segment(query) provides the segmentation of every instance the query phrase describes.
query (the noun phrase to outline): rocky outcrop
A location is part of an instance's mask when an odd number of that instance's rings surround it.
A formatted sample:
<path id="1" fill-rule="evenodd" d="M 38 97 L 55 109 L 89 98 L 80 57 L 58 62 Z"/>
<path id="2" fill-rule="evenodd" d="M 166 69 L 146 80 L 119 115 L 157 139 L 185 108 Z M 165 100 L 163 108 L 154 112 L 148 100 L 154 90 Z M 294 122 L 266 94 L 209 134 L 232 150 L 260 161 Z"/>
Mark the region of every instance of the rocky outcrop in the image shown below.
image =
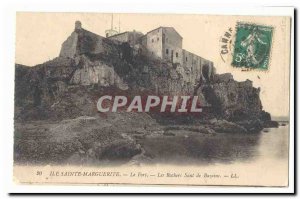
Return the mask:
<path id="1" fill-rule="evenodd" d="M 102 91 L 106 88 L 109 90 L 127 90 L 128 88 L 127 84 L 116 74 L 113 68 L 107 64 L 99 61 L 92 61 L 84 55 L 82 55 L 75 58 L 59 57 L 34 67 L 29 67 L 16 64 L 15 80 L 15 119 L 27 120 L 56 118 L 57 119 L 80 116 L 80 114 L 93 114 L 97 113 L 96 106 L 95 105 Z"/>
<path id="2" fill-rule="evenodd" d="M 239 125 L 235 123 L 226 121 L 226 120 L 210 120 L 211 128 L 215 131 L 219 133 L 247 133 L 247 129 L 242 126 Z"/>
<path id="3" fill-rule="evenodd" d="M 111 124 L 94 117 L 83 116 L 73 119 L 64 120 L 58 123 L 48 123 L 46 126 L 42 123 L 34 123 L 43 129 L 32 128 L 30 122 L 25 124 L 28 127 L 26 132 L 22 126 L 16 128 L 16 134 L 22 137 L 15 137 L 15 160 L 19 162 L 25 163 L 29 162 L 38 164 L 42 163 L 59 164 L 66 162 L 69 164 L 98 164 L 104 161 L 110 160 L 127 161 L 134 156 L 141 153 L 141 147 L 134 140 L 127 136 L 127 137 L 112 129 Z"/>
<path id="4" fill-rule="evenodd" d="M 260 88 L 254 88 L 251 81 L 237 82 L 230 73 L 220 74 L 215 74 L 214 68 L 203 66 L 199 80 L 188 81 L 184 78 L 177 65 L 167 61 L 154 59 L 146 56 L 131 48 L 128 43 L 121 43 L 107 39 L 83 29 L 77 22 L 75 30 L 63 44 L 59 57 L 39 65 L 31 67 L 16 64 L 15 73 L 15 132 L 14 153 L 16 161 L 24 163 L 50 163 L 93 164 L 97 165 L 116 160 L 125 163 L 137 165 L 151 161 L 154 156 L 163 152 L 167 154 L 179 154 L 208 157 L 215 154 L 209 148 L 219 148 L 219 141 L 212 145 L 206 143 L 207 138 L 227 133 L 255 133 L 265 128 L 278 127 L 278 123 L 271 120 L 270 114 L 264 111 L 260 98 Z M 126 112 L 121 110 L 117 112 L 99 113 L 96 106 L 98 100 L 101 95 L 123 95 L 129 97 L 137 95 L 144 96 L 150 95 L 189 96 L 197 95 L 203 108 L 201 114 L 148 113 Z M 236 148 L 236 144 L 229 144 L 224 148 L 220 147 L 218 151 L 223 152 L 231 148 Z M 237 151 L 245 149 L 244 144 Z M 249 145 L 254 144 L 252 139 Z"/>
<path id="5" fill-rule="evenodd" d="M 249 132 L 257 132 L 261 130 L 265 127 L 270 126 L 276 127 L 278 122 L 271 121 L 271 117 L 270 114 L 264 111 L 260 98 L 260 88 L 253 87 L 252 82 L 248 80 L 242 82 L 238 82 L 234 80 L 232 75 L 227 73 L 228 74 L 215 74 L 212 80 L 209 84 L 205 84 L 199 88 L 201 90 L 209 104 L 211 104 L 211 111 L 215 114 L 215 118 L 224 119 L 228 121 L 233 122 L 243 127 Z"/>
<path id="6" fill-rule="evenodd" d="M 98 86 L 108 87 L 111 86 L 115 86 L 123 90 L 127 90 L 128 88 L 127 84 L 125 84 L 121 78 L 116 73 L 113 68 L 104 63 L 100 61 L 96 61 L 92 62 L 86 57 L 82 55 L 82 56 L 76 58 L 79 59 L 78 67 L 75 71 L 71 78 L 70 83 L 71 84 L 85 85 L 89 85 L 98 84 Z"/>
<path id="7" fill-rule="evenodd" d="M 185 81 L 182 75 L 177 69 L 178 65 L 167 61 L 159 60 L 136 53 L 128 44 L 110 40 L 85 30 L 78 25 L 72 34 L 63 44 L 59 57 L 34 67 L 16 65 L 16 101 L 15 115 L 16 119 L 52 119 L 73 118 L 82 115 L 97 115 L 96 106 L 97 99 L 104 94 L 124 94 L 128 96 L 135 95 L 179 95 L 198 95 L 202 106 L 204 107 L 202 115 L 191 118 L 180 115 L 179 117 L 169 118 L 167 122 L 188 121 L 206 120 L 214 118 L 221 121 L 225 120 L 239 125 L 249 131 L 256 131 L 261 129 L 265 126 L 277 126 L 276 122 L 271 122 L 270 114 L 264 112 L 259 96 L 260 88 L 254 88 L 251 81 L 237 82 L 230 73 L 222 74 L 215 74 L 215 72 L 209 72 L 208 68 L 204 67 L 200 79 L 195 80 L 196 84 Z M 161 120 L 166 117 L 159 117 L 153 113 L 152 117 L 157 117 Z M 235 128 L 244 131 L 240 127 Z M 228 127 L 228 123 L 224 124 Z"/>
<path id="8" fill-rule="evenodd" d="M 260 88 L 254 88 L 251 81 L 247 80 L 243 82 L 238 82 L 231 78 L 223 80 L 217 77 L 220 75 L 215 75 L 217 80 L 212 82 L 206 86 L 206 92 L 210 92 L 213 93 L 215 99 L 208 99 L 208 101 L 217 101 L 218 104 L 216 108 L 218 108 L 217 112 L 221 113 L 224 118 L 228 120 L 233 121 L 241 120 L 249 118 L 249 116 L 255 116 L 255 117 L 259 116 L 259 119 L 262 111 L 262 106 L 259 95 L 260 91 Z"/>

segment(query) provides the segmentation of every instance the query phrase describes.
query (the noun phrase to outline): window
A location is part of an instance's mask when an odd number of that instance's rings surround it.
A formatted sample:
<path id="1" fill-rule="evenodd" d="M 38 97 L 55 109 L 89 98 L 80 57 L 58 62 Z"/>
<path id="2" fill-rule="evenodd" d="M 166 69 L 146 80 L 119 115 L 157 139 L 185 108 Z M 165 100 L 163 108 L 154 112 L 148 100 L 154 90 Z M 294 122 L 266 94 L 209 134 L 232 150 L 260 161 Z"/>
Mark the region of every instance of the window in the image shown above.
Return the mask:
<path id="1" fill-rule="evenodd" d="M 157 41 L 159 41 L 159 38 L 157 38 Z"/>
<path id="2" fill-rule="evenodd" d="M 178 57 L 178 53 L 176 51 L 176 57 Z"/>
<path id="3" fill-rule="evenodd" d="M 170 50 L 166 49 L 166 53 L 168 56 L 169 51 Z"/>
<path id="4" fill-rule="evenodd" d="M 166 42 L 168 42 L 168 38 L 166 38 Z"/>
<path id="5" fill-rule="evenodd" d="M 186 56 L 186 61 L 188 61 L 187 57 Z"/>
<path id="6" fill-rule="evenodd" d="M 154 41 L 154 39 L 152 39 L 152 44 Z"/>

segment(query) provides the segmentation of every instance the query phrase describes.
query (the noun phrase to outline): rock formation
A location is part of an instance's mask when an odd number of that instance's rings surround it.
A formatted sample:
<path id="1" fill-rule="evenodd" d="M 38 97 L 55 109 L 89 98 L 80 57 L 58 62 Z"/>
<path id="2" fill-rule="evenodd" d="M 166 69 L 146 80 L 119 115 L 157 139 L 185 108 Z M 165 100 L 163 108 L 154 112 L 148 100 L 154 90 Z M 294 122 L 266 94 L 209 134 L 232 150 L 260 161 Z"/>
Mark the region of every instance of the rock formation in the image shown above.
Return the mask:
<path id="1" fill-rule="evenodd" d="M 78 22 L 74 31 L 62 45 L 59 57 L 33 67 L 28 67 L 16 64 L 15 105 L 15 119 L 20 120 L 52 119 L 57 120 L 77 117 L 83 115 L 96 115 L 96 102 L 99 97 L 107 92 L 117 94 L 123 93 L 127 95 L 142 94 L 171 95 L 198 95 L 205 110 L 202 117 L 192 119 L 201 121 L 215 118 L 219 121 L 223 119 L 240 125 L 251 131 L 256 131 L 262 129 L 264 125 L 274 126 L 268 113 L 264 112 L 259 96 L 260 88 L 254 88 L 251 81 L 238 82 L 234 80 L 231 74 L 221 74 L 209 73 L 203 68 L 203 78 L 197 79 L 197 84 L 192 84 L 184 81 L 181 74 L 176 69 L 177 65 L 167 61 L 154 59 L 138 53 L 126 43 L 122 43 L 105 38 L 90 32 L 82 28 Z"/>
<path id="2" fill-rule="evenodd" d="M 249 133 L 257 133 L 265 127 L 275 127 L 279 124 L 271 120 L 270 114 L 264 111 L 259 95 L 260 89 L 254 88 L 251 81 L 237 82 L 230 73 L 216 74 L 213 68 L 203 65 L 200 78 L 189 82 L 179 70 L 180 66 L 169 61 L 157 59 L 146 55 L 136 48 L 131 48 L 129 44 L 111 40 L 92 33 L 82 28 L 80 23 L 76 22 L 75 30 L 62 45 L 59 57 L 47 62 L 31 67 L 16 64 L 15 71 L 15 129 L 14 160 L 21 163 L 56 164 L 81 164 L 104 165 L 116 160 L 122 163 L 137 165 L 150 162 L 163 152 L 171 159 L 179 155 L 205 158 L 218 157 L 220 153 L 229 155 L 235 157 L 245 151 L 246 155 L 253 150 L 248 150 L 258 142 L 259 136 L 255 136 L 248 142 L 229 144 L 223 148 L 219 143 L 223 135 L 212 144 L 206 143 L 206 139 L 226 133 L 239 133 L 243 135 Z M 169 96 L 198 95 L 203 111 L 199 114 L 171 114 L 151 112 L 147 113 L 127 112 L 123 111 L 102 113 L 97 112 L 97 100 L 104 95 L 124 95 L 128 97 L 153 95 L 160 96 Z"/>

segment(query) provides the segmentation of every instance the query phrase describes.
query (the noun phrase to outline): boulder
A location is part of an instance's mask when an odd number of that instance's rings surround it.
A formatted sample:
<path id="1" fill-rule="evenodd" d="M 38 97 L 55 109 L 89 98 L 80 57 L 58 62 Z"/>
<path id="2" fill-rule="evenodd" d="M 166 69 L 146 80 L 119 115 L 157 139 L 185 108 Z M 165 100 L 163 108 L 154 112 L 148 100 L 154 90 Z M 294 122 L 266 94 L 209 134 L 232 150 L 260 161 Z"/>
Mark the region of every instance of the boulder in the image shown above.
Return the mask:
<path id="1" fill-rule="evenodd" d="M 247 133 L 247 131 L 244 127 L 232 122 L 229 122 L 225 120 L 216 120 L 218 121 L 213 121 L 211 128 L 215 131 L 219 133 Z"/>

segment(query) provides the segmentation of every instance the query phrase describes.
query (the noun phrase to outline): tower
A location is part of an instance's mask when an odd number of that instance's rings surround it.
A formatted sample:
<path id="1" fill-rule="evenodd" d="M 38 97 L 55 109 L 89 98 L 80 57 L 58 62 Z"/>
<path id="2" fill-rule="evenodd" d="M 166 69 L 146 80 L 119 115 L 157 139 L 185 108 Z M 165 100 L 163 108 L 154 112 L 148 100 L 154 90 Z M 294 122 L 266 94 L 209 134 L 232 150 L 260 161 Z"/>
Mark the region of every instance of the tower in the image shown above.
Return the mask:
<path id="1" fill-rule="evenodd" d="M 75 24 L 75 30 L 78 30 L 82 28 L 82 25 L 80 21 L 76 21 Z"/>
<path id="2" fill-rule="evenodd" d="M 107 37 L 108 37 L 118 34 L 119 32 L 113 28 L 113 13 L 112 15 L 111 18 L 112 16 L 111 21 L 111 28 L 105 31 L 106 38 Z"/>

